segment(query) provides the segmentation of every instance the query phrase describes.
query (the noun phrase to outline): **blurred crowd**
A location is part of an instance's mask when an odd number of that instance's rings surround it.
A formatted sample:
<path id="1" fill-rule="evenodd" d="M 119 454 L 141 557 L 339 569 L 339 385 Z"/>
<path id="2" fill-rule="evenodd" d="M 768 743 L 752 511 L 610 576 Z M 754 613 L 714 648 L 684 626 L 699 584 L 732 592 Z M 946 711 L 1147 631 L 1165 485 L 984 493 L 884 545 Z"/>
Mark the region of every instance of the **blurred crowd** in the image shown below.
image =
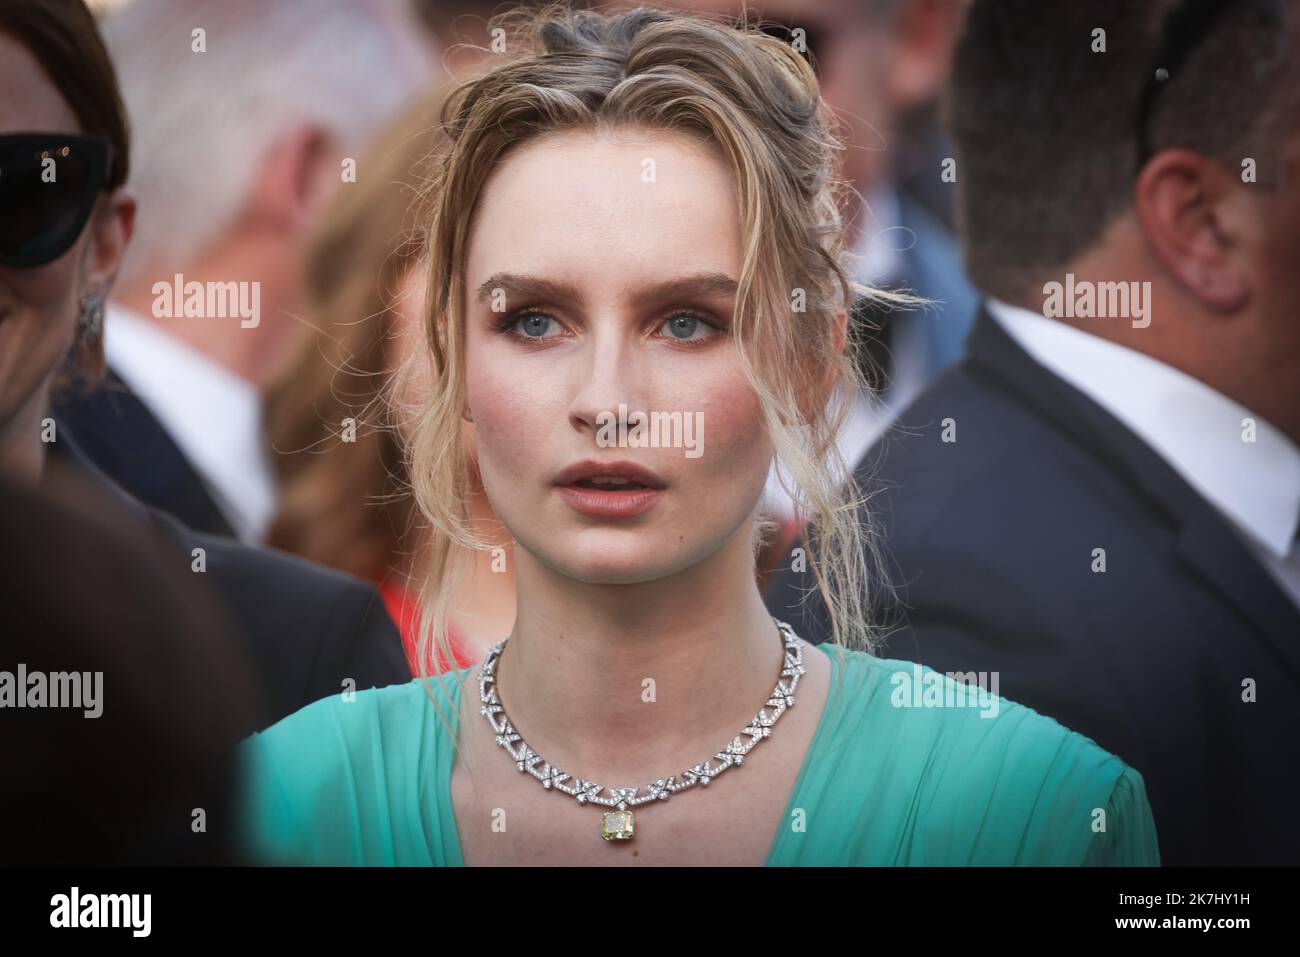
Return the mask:
<path id="1" fill-rule="evenodd" d="M 1097 1 L 1054 8 L 1019 0 L 680 0 L 692 12 L 745 17 L 808 53 L 847 142 L 843 164 L 858 282 L 919 297 L 912 306 L 863 303 L 850 317 L 869 391 L 855 396 L 838 444 L 880 533 L 880 587 L 869 596 L 883 636 L 877 652 L 955 673 L 999 672 L 1001 692 L 1091 737 L 1145 775 L 1165 863 L 1297 863 L 1300 831 L 1290 810 L 1300 699 L 1300 31 L 1295 2 Z M 0 715 L 0 736 L 15 755 L 0 780 L 0 819 L 30 823 L 14 860 L 225 860 L 232 848 L 142 837 L 157 806 L 207 788 L 213 815 L 230 801 L 227 745 L 321 697 L 476 663 L 514 622 L 512 541 L 480 488 L 464 508 L 489 542 L 453 603 L 446 637 L 456 660 L 419 641 L 424 522 L 409 493 L 407 443 L 427 389 L 424 194 L 448 89 L 495 57 L 491 0 L 126 0 L 92 15 L 80 0 L 0 0 L 0 462 L 4 632 L 0 669 L 101 671 L 136 693 L 102 739 L 76 713 L 38 739 L 31 716 Z M 775 473 L 764 494 L 772 527 L 756 569 L 772 613 L 817 642 L 830 631 L 801 562 L 803 519 Z M 125 824 L 71 846 L 54 812 L 76 813 L 75 766 L 127 781 L 102 818 Z M 38 204 L 14 179 L 45 168 L 30 156 L 54 156 L 62 182 Z"/>

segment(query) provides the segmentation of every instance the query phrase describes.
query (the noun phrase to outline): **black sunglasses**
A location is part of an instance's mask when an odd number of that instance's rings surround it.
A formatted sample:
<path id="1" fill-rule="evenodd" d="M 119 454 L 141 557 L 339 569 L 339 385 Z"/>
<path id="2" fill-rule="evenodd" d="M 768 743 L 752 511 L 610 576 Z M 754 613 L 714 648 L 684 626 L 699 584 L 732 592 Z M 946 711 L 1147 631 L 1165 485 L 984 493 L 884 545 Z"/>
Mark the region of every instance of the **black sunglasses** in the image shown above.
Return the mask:
<path id="1" fill-rule="evenodd" d="M 1160 93 L 1178 74 L 1193 52 L 1205 41 L 1221 18 L 1230 9 L 1249 9 L 1272 19 L 1280 30 L 1284 20 L 1278 0 L 1185 0 L 1169 16 L 1164 26 L 1159 49 L 1149 71 L 1139 99 L 1137 125 L 1137 171 L 1141 170 L 1154 154 L 1151 138 L 1151 120 L 1155 103 Z"/>
<path id="2" fill-rule="evenodd" d="M 60 257 L 74 244 L 84 228 L 100 191 L 111 181 L 112 147 L 104 138 L 78 134 L 25 132 L 0 134 L 0 265 L 29 268 L 44 265 Z"/>

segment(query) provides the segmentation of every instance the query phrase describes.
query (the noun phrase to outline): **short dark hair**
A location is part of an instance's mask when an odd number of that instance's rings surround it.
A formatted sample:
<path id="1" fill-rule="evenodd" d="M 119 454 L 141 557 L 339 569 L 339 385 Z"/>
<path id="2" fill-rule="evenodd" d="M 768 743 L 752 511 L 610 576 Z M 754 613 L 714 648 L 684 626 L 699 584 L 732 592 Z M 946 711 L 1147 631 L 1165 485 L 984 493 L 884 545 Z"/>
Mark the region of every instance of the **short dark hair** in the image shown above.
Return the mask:
<path id="1" fill-rule="evenodd" d="M 1137 165 L 1139 103 L 1148 75 L 1156 70 L 1165 24 L 1183 0 L 1090 0 L 1086 3 L 1045 3 L 1040 0 L 975 0 L 956 50 L 946 111 L 957 154 L 957 216 L 970 277 L 983 291 L 1009 300 L 1020 297 L 1098 240 L 1107 226 L 1130 206 Z M 1160 93 L 1151 113 L 1151 146 L 1156 150 L 1179 146 L 1194 150 L 1236 170 L 1247 155 L 1257 159 L 1260 183 L 1268 181 L 1281 143 L 1300 117 L 1300 58 L 1295 55 L 1297 12 L 1295 0 L 1227 0 L 1213 27 Z M 1093 52 L 1096 29 L 1105 30 L 1105 52 Z"/>
<path id="2" fill-rule="evenodd" d="M 93 15 L 83 0 L 0 0 L 0 32 L 9 34 L 32 53 L 76 115 L 84 133 L 104 137 L 110 144 L 114 153 L 111 173 L 107 186 L 111 189 L 124 184 L 129 171 L 129 126 L 115 71 Z"/>

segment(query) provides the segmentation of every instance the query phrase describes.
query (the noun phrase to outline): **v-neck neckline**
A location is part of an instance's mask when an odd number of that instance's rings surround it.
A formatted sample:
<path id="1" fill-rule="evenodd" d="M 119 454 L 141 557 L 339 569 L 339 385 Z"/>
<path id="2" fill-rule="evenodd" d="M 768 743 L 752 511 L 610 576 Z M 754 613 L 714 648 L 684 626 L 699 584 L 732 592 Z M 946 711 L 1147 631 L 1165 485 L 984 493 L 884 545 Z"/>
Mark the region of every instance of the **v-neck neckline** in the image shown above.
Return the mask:
<path id="1" fill-rule="evenodd" d="M 793 809 L 801 805 L 801 794 L 811 769 L 823 746 L 827 726 L 833 712 L 839 705 L 839 684 L 836 679 L 840 665 L 838 649 L 823 652 L 830 661 L 827 692 L 816 728 L 807 748 L 797 777 L 762 866 L 771 866 L 789 833 L 789 820 Z M 436 770 L 436 785 L 451 827 L 443 828 L 444 833 L 450 837 L 447 843 L 454 859 L 444 866 L 461 867 L 465 866 L 451 787 L 455 758 L 454 744 L 439 721 L 438 734 L 442 736 Z M 457 719 L 457 734 L 461 717 L 461 688 L 463 678 L 479 664 L 475 663 L 455 673 L 448 689 L 449 702 Z"/>

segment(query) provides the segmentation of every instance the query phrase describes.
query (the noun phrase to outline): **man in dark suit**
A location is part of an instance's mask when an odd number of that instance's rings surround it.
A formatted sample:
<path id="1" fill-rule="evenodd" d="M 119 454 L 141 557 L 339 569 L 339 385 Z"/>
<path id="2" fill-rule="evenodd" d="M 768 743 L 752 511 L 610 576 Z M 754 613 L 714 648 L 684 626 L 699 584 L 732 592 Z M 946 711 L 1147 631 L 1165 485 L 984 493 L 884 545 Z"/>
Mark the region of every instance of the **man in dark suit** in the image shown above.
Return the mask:
<path id="1" fill-rule="evenodd" d="M 164 511 L 144 506 L 107 479 L 79 448 L 73 431 L 60 422 L 56 440 L 47 446 L 48 468 L 59 469 L 89 483 L 120 514 L 122 524 L 132 523 L 171 560 L 207 583 L 230 627 L 229 633 L 238 636 L 262 695 L 261 711 L 250 716 L 241 730 L 245 734 L 260 730 L 304 706 L 326 696 L 410 681 L 411 675 L 398 633 L 375 589 L 360 580 L 270 548 L 243 545 L 231 539 L 193 531 Z"/>
<path id="2" fill-rule="evenodd" d="M 1142 772 L 1166 864 L 1300 864 L 1294 733 L 1300 728 L 1300 387 L 1300 74 L 1300 24 L 1295 3 L 1176 0 L 1050 5 L 1031 0 L 976 0 L 956 55 L 951 110 L 959 173 L 958 199 L 969 273 L 988 298 L 967 343 L 968 356 L 905 410 L 895 433 L 868 453 L 856 471 L 882 529 L 894 593 L 871 598 L 879 615 L 903 615 L 882 651 L 948 672 L 997 674 L 1000 692 L 1087 735 Z M 786 571 L 772 584 L 768 605 L 815 641 L 828 637 L 825 610 L 815 601 L 792 612 L 811 576 Z"/>
<path id="3" fill-rule="evenodd" d="M 59 421 L 77 434 L 80 451 L 117 485 L 128 490 L 143 504 L 168 512 L 192 530 L 230 537 L 236 533 L 197 470 L 147 405 L 110 366 L 97 388 L 84 396 L 70 393 L 58 398 L 55 411 Z"/>
<path id="4" fill-rule="evenodd" d="M 264 431 L 263 391 L 298 346 L 311 309 L 306 300 L 304 254 L 330 196 L 347 183 L 343 168 L 432 79 L 429 50 L 407 3 L 354 0 L 222 4 L 220 36 L 196 58 L 189 50 L 190 31 L 211 12 L 207 0 L 136 0 L 115 6 L 99 22 L 118 77 L 132 132 L 131 185 L 139 200 L 134 227 L 105 315 L 104 348 L 109 373 L 102 389 L 88 397 L 64 397 L 56 412 L 78 431 L 85 454 L 126 491 L 194 528 L 252 543 L 265 541 L 278 507 L 274 455 Z"/>

